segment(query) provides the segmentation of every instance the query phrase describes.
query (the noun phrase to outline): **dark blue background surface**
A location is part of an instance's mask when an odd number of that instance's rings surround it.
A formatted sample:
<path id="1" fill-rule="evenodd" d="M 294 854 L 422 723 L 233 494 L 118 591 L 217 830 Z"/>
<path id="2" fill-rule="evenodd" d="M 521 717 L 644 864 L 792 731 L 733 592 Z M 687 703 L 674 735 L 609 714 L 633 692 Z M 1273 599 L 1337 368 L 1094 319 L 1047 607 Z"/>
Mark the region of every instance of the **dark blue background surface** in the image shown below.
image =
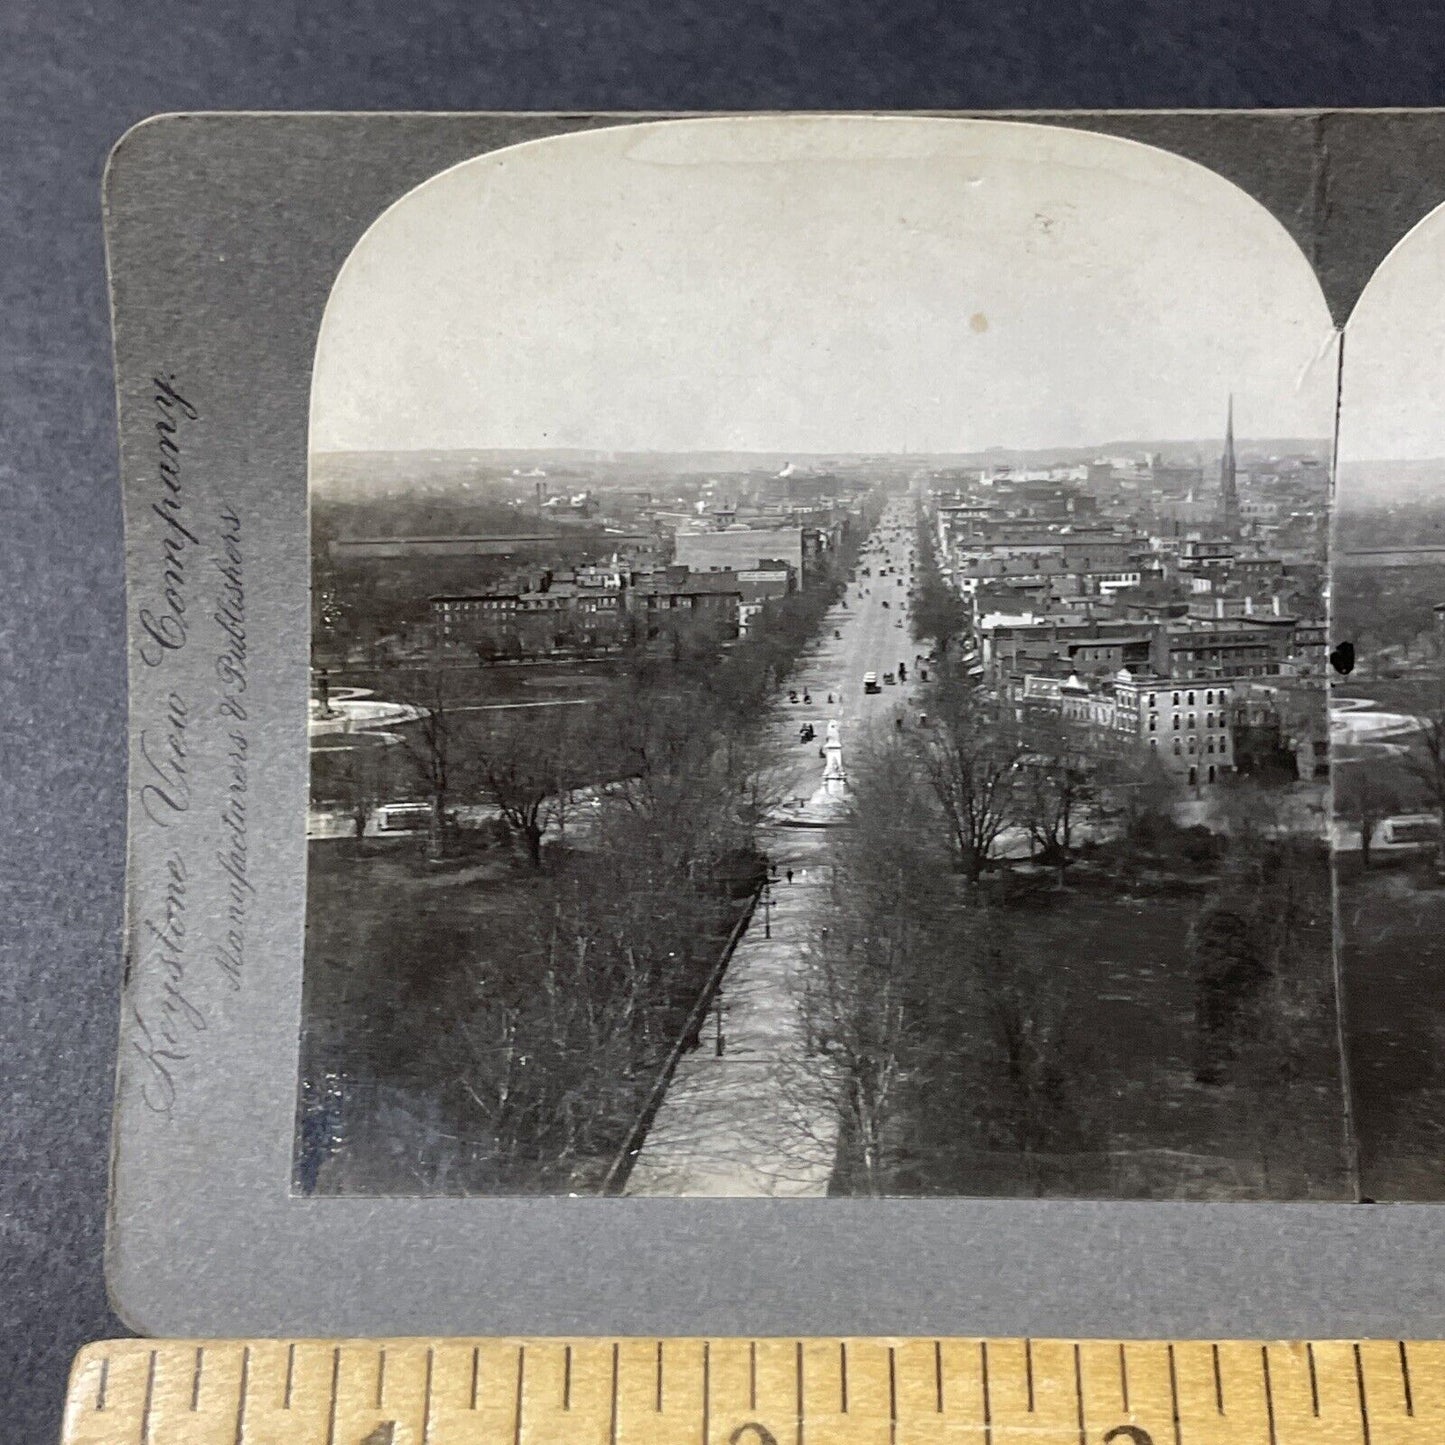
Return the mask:
<path id="1" fill-rule="evenodd" d="M 131 124 L 151 113 L 182 109 L 620 109 L 1381 106 L 1445 103 L 1445 28 L 1438 4 L 1358 0 L 1273 0 L 1270 4 L 1086 0 L 795 0 L 650 3 L 646 0 L 502 0 L 474 5 L 405 0 L 48 4 L 0 3 L 0 761 L 0 1433 L 7 1443 L 55 1440 L 67 1363 L 80 1343 L 121 1330 L 105 1308 L 101 1253 L 122 907 L 124 673 L 121 533 L 99 197 L 108 146 Z"/>

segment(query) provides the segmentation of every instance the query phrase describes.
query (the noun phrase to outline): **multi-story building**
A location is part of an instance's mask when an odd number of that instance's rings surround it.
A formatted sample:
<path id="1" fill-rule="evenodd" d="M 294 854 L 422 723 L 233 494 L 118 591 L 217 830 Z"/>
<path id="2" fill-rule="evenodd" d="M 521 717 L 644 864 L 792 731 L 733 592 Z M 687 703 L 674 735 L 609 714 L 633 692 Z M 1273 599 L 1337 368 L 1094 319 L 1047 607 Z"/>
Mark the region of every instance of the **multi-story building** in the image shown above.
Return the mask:
<path id="1" fill-rule="evenodd" d="M 444 644 L 471 647 L 498 657 L 531 655 L 612 646 L 620 640 L 625 614 L 625 593 L 621 586 L 601 586 L 569 581 L 555 581 L 546 574 L 533 586 L 517 586 L 475 593 L 437 595 L 429 601 L 437 639 Z"/>
<path id="2" fill-rule="evenodd" d="M 1048 708 L 1068 722 L 1090 729 L 1100 750 L 1118 744 L 1149 751 L 1164 768 L 1192 788 L 1216 783 L 1235 769 L 1231 722 L 1233 684 L 1209 678 L 1162 678 L 1121 669 L 1110 677 L 1089 681 L 1072 672 L 1066 679 L 1029 674 L 1010 687 L 1010 693 L 1023 710 Z"/>
<path id="3" fill-rule="evenodd" d="M 629 608 L 645 623 L 649 638 L 674 628 L 685 620 L 714 622 L 725 634 L 736 636 L 744 590 L 735 571 L 694 573 L 684 567 L 674 566 L 656 573 L 635 575 L 629 594 Z"/>
<path id="4" fill-rule="evenodd" d="M 797 527 L 758 528 L 736 527 L 726 531 L 680 532 L 675 536 L 674 563 L 694 573 L 729 572 L 758 569 L 763 559 L 778 559 L 789 565 L 800 578 L 803 574 L 804 550 L 803 528 Z"/>
<path id="5" fill-rule="evenodd" d="M 768 602 L 786 597 L 795 586 L 795 578 L 790 569 L 782 561 L 771 562 L 765 558 L 760 568 L 740 571 L 736 574 L 739 592 L 738 625 L 740 635 L 747 635 L 750 626 Z"/>
<path id="6" fill-rule="evenodd" d="M 1221 621 L 1181 617 L 1152 623 L 1135 617 L 1112 620 L 1088 619 L 1071 612 L 1020 617 L 983 615 L 977 629 L 986 666 L 1000 674 L 1038 672 L 1065 676 L 1071 671 L 1104 675 L 1123 667 L 1168 678 L 1192 676 L 1226 677 L 1267 676 L 1282 672 L 1292 645 L 1292 618 L 1271 619 L 1282 626 L 1259 626 L 1251 619 Z"/>
<path id="7" fill-rule="evenodd" d="M 1235 767 L 1229 708 L 1234 684 L 1216 678 L 1183 676 L 1169 679 L 1145 676 L 1125 678 L 1122 674 L 1113 683 L 1118 706 L 1134 720 L 1136 738 L 1155 755 L 1166 768 L 1191 786 L 1213 784 Z"/>

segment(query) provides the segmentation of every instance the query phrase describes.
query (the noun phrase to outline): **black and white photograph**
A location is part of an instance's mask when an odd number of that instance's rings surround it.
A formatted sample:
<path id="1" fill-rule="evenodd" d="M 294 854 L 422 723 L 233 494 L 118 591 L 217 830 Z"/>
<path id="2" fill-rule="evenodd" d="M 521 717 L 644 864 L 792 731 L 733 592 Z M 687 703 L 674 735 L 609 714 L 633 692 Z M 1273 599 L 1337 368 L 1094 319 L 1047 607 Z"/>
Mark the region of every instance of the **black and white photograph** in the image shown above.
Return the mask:
<path id="1" fill-rule="evenodd" d="M 1393 356 L 1412 385 L 1353 431 L 1336 544 L 1349 559 L 1334 588 L 1359 660 L 1332 700 L 1340 771 L 1331 808 L 1329 543 L 1340 340 L 1306 255 L 1266 209 L 1217 173 L 1152 147 L 1081 130 L 992 120 L 759 116 L 610 126 L 494 151 L 441 172 L 377 216 L 337 274 L 317 340 L 309 420 L 311 607 L 304 987 L 292 1189 L 299 1194 L 1082 1198 L 1222 1201 L 1440 1197 L 1440 1016 L 1428 1011 L 1429 940 L 1440 931 L 1445 547 L 1429 386 L 1439 358 Z M 1333 848 L 1354 979 L 1343 1009 L 1334 938 Z M 1382 312 L 1376 347 L 1391 353 L 1399 314 Z M 1391 293 L 1414 308 L 1423 281 Z"/>
<path id="2" fill-rule="evenodd" d="M 1445 1197 L 1445 1018 L 1440 979 L 1445 953 L 1445 514 L 1445 423 L 1439 405 L 1439 380 L 1445 372 L 1445 334 L 1434 304 L 1445 284 L 1445 215 L 1436 210 L 1403 239 L 1368 284 L 1346 328 L 1333 553 L 1333 629 L 1348 651 L 1332 686 L 1334 797 L 1333 842 L 1338 890 L 1344 1010 L 1359 1135 L 1362 1194 L 1367 1198 L 1433 1200 Z"/>

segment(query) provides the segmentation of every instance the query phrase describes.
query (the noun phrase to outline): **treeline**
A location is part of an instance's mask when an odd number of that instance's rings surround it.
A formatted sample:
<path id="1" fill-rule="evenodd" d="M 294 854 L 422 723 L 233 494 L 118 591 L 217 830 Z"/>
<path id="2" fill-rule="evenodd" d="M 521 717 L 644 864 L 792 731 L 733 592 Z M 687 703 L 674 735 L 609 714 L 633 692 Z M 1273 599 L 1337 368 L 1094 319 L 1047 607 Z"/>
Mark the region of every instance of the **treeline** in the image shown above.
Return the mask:
<path id="1" fill-rule="evenodd" d="M 1366 675 L 1388 675 L 1394 661 L 1438 661 L 1441 656 L 1441 626 L 1434 607 L 1445 599 L 1445 565 L 1390 568 L 1339 567 L 1334 574 L 1332 601 L 1334 638 L 1353 642 L 1357 670 Z"/>
<path id="2" fill-rule="evenodd" d="M 640 649 L 629 659 L 620 687 L 593 705 L 492 712 L 465 710 L 452 700 L 456 672 L 441 667 L 409 678 L 417 720 L 400 728 L 398 752 L 433 820 L 424 845 L 432 861 L 405 887 L 396 879 L 395 843 L 378 845 L 364 836 L 382 786 L 366 776 L 368 752 L 350 754 L 354 841 L 312 846 L 298 1183 L 303 1190 L 356 1192 L 396 1186 L 398 1128 L 384 1118 L 386 1099 L 426 1112 L 428 1133 L 446 1146 L 408 1164 L 421 1188 L 466 1193 L 529 1193 L 595 1189 L 627 1136 L 767 865 L 757 848 L 757 826 L 778 800 L 756 732 L 777 685 L 789 673 L 843 584 L 861 529 L 802 592 L 767 606 L 746 639 L 724 649 L 705 626 L 681 629 L 671 655 Z M 512 860 L 504 877 L 448 883 L 446 871 L 500 856 Z M 327 1076 L 345 1079 L 343 1119 L 332 1129 L 326 1123 Z M 481 828 L 459 827 L 455 811 L 479 806 L 490 818 Z"/>
<path id="3" fill-rule="evenodd" d="M 927 703 L 934 725 L 853 762 L 853 824 L 839 840 L 832 915 L 810 947 L 802 1009 L 815 1054 L 826 1062 L 842 1131 L 834 1186 L 839 1192 L 888 1195 L 998 1193 L 1001 1176 L 1024 1193 L 1099 1192 L 1111 1149 L 1146 1147 L 1137 1129 L 1115 1117 L 1117 1090 L 1188 1067 L 1194 1117 L 1252 1163 L 1269 1195 L 1288 1169 L 1291 1186 L 1329 1192 L 1344 1177 L 1343 1118 L 1335 1055 L 1328 859 L 1321 840 L 1278 833 L 1268 796 L 1244 783 L 1231 801 L 1228 834 L 1177 828 L 1174 784 L 1134 752 L 1093 752 L 1082 729 L 1025 719 L 954 678 L 944 678 Z M 1057 928 L 1035 926 L 1076 899 L 1115 899 L 1119 933 L 1108 945 L 1128 951 L 1131 922 L 1153 911 L 1168 919 L 1177 950 L 1141 973 L 1158 996 L 1134 1002 L 1158 1011 L 1165 996 L 1193 998 L 1192 1015 L 1157 1058 L 1138 1052 L 1137 1040 L 1100 1033 L 1109 1009 L 1079 983 L 1083 962 L 1056 948 Z M 1028 853 L 1058 865 L 1056 876 L 1008 862 Z M 1087 857 L 1086 879 L 1070 885 L 1065 865 Z M 1177 1134 L 1152 1144 L 1179 1148 Z"/>
<path id="4" fill-rule="evenodd" d="M 510 875 L 428 889 L 425 877 L 403 893 L 378 896 L 369 858 L 337 859 L 311 886 L 350 888 L 349 905 L 308 948 L 306 1013 L 309 1068 L 318 1073 L 334 1060 L 359 1091 L 346 1144 L 353 1153 L 331 1187 L 363 1188 L 370 1155 L 387 1148 L 382 1121 L 364 1118 L 367 1089 L 426 1105 L 437 1133 L 450 1140 L 445 1179 L 429 1181 L 462 1192 L 549 1192 L 594 1188 L 632 1124 L 764 866 L 753 845 L 757 768 L 742 748 L 723 749 L 687 698 L 674 698 L 631 709 L 552 709 L 540 724 L 507 723 L 471 734 L 466 766 L 455 778 L 471 777 L 501 810 L 501 841 L 515 859 Z M 593 771 L 603 756 L 629 759 L 630 771 L 588 800 L 567 798 L 566 784 Z M 464 867 L 478 855 L 464 852 L 453 863 Z"/>
<path id="5" fill-rule="evenodd" d="M 900 743 L 854 765 L 856 824 L 840 842 L 830 918 L 810 947 L 801 1006 L 809 1043 L 833 1079 L 841 1132 L 834 1191 L 868 1196 L 977 1193 L 974 1161 L 980 1150 L 1013 1153 L 1030 1192 L 1042 1192 L 1038 1156 L 1090 1147 L 1093 1140 L 1073 1098 L 1087 1066 L 1087 1049 L 1067 987 L 1067 970 L 1040 958 L 1014 938 L 1008 911 L 984 891 L 965 886 L 953 868 L 935 800 L 909 749 Z"/>
<path id="6" fill-rule="evenodd" d="M 426 1186 L 467 1193 L 554 1192 L 595 1188 L 624 1140 L 765 866 L 753 840 L 766 788 L 765 771 L 746 743 L 721 735 L 701 688 L 662 690 L 639 680 L 600 705 L 485 714 L 426 713 L 407 744 L 419 782 L 444 821 L 428 842 L 361 839 L 313 846 L 305 1008 L 307 1071 L 344 1073 L 352 1099 L 347 1122 L 330 1148 L 315 1139 L 300 1165 L 303 1185 L 354 1192 L 395 1176 L 384 1106 L 413 1107 L 448 1147 L 421 1169 Z M 488 807 L 490 822 L 471 829 L 445 821 L 462 804 Z M 409 851 L 414 881 L 396 879 L 397 849 Z M 474 883 L 464 879 L 468 867 L 485 869 Z"/>
<path id="7" fill-rule="evenodd" d="M 916 524 L 915 545 L 916 549 L 914 595 L 912 601 L 911 627 L 914 641 L 930 641 L 941 658 L 947 654 L 952 644 L 967 638 L 972 623 L 969 605 L 941 574 L 937 554 L 937 541 L 928 507 L 920 507 Z"/>

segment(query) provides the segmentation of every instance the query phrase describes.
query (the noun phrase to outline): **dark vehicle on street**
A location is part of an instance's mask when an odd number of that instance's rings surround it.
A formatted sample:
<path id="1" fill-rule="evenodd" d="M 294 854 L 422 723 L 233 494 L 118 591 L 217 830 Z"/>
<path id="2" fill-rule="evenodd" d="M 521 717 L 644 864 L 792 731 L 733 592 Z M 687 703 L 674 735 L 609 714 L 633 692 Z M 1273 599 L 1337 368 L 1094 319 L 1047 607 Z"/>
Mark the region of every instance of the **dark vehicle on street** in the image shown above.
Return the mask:
<path id="1" fill-rule="evenodd" d="M 896 685 L 896 679 L 893 672 L 887 672 L 884 676 L 883 681 L 885 685 Z"/>

